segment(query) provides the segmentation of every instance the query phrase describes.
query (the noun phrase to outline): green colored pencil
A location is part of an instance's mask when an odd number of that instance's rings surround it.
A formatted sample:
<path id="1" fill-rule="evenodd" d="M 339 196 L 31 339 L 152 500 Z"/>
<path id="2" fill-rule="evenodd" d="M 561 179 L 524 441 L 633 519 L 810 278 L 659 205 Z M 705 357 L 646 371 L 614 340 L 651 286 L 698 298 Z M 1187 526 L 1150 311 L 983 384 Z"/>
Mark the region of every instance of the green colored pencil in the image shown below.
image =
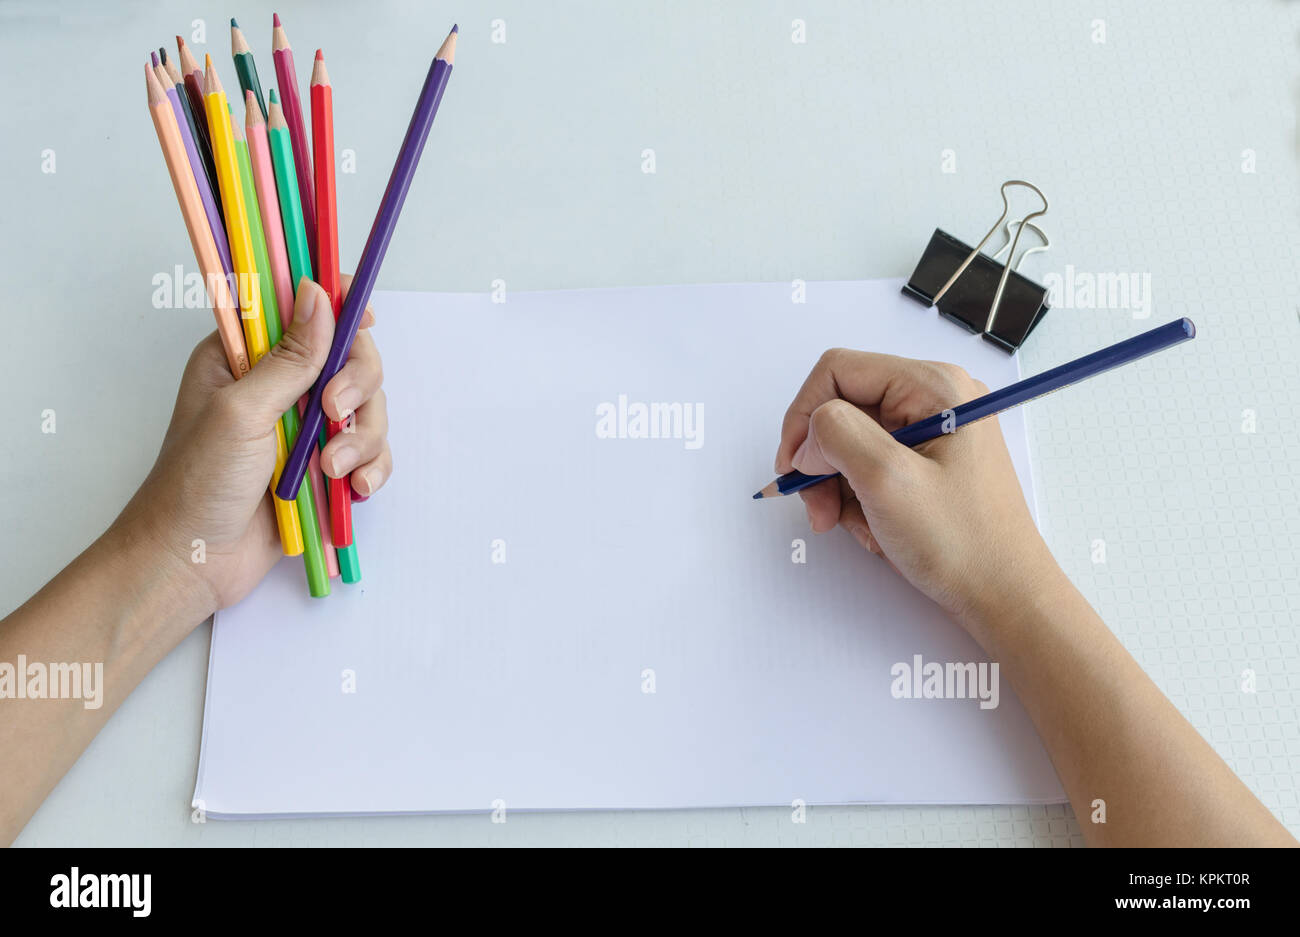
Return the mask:
<path id="1" fill-rule="evenodd" d="M 303 276 L 313 280 L 313 274 L 297 182 L 296 170 L 290 134 L 274 89 L 269 92 L 270 105 L 267 126 L 268 137 L 277 187 L 280 197 L 280 208 L 294 289 Z M 360 581 L 361 574 L 354 530 L 354 542 L 345 547 L 335 548 L 343 582 L 353 584 Z M 320 446 L 325 445 L 325 435 L 322 427 Z M 302 484 L 300 491 L 311 486 Z"/>
<path id="2" fill-rule="evenodd" d="M 265 237 L 247 142 L 236 121 L 231 121 L 240 173 L 240 181 L 259 280 L 265 286 L 260 290 L 269 347 L 274 347 L 282 338 L 283 330 L 274 289 Z M 298 506 L 299 524 L 303 537 L 303 558 L 310 594 L 316 598 L 330 595 L 329 579 L 313 491 L 310 485 L 301 485 L 295 500 Z M 281 423 L 287 446 L 291 449 L 301 430 L 300 418 L 295 405 L 282 414 Z"/>

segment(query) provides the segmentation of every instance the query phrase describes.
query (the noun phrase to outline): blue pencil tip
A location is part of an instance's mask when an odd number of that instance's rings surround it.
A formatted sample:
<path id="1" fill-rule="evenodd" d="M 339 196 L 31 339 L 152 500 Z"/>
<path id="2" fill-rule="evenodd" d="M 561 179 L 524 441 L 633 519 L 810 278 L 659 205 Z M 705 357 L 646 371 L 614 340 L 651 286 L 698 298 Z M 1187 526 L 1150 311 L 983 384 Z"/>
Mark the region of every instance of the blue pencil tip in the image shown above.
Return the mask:
<path id="1" fill-rule="evenodd" d="M 763 495 L 761 491 L 756 493 L 752 497 L 756 500 L 762 499 Z"/>
<path id="2" fill-rule="evenodd" d="M 458 24 L 454 24 L 451 31 L 454 34 L 458 33 Z"/>
<path id="3" fill-rule="evenodd" d="M 1184 331 L 1188 338 L 1194 338 L 1196 334 L 1196 328 L 1191 319 L 1183 318 L 1182 322 Z"/>
<path id="4" fill-rule="evenodd" d="M 238 24 L 236 18 L 232 17 L 230 22 L 232 28 L 238 28 Z"/>

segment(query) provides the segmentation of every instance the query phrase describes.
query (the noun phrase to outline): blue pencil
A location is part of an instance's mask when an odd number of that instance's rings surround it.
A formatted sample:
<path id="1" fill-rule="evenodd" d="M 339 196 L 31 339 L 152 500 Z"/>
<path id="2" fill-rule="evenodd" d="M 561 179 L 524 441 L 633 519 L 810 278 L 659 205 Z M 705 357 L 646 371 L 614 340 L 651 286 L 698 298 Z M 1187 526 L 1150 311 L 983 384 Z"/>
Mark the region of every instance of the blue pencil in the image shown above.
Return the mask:
<path id="1" fill-rule="evenodd" d="M 912 447 L 943 435 L 946 420 L 950 431 L 996 414 L 1046 394 L 1165 349 L 1195 336 L 1195 326 L 1188 318 L 1181 318 L 1011 385 L 894 431 L 891 435 L 900 443 Z M 791 494 L 836 476 L 840 473 L 809 476 L 796 470 L 780 477 L 752 496 L 756 500 Z"/>

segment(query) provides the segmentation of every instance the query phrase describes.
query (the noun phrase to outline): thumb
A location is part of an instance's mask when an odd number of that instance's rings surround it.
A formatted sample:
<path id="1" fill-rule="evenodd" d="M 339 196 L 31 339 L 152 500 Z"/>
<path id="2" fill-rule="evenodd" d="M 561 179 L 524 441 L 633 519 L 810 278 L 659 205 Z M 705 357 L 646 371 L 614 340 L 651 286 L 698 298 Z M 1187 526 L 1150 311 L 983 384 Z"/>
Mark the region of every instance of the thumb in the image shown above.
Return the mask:
<path id="1" fill-rule="evenodd" d="M 834 399 L 819 406 L 810 416 L 808 436 L 792 457 L 793 467 L 807 475 L 841 473 L 859 496 L 881 484 L 885 476 L 902 468 L 915 454 L 899 443 L 873 419 L 857 407 L 842 399 Z"/>
<path id="2" fill-rule="evenodd" d="M 334 327 L 331 302 L 328 293 L 316 283 L 304 277 L 300 282 L 294 305 L 293 321 L 280 340 L 233 389 L 237 391 L 247 412 L 256 414 L 258 425 L 270 425 L 312 387 L 323 365 L 333 337 Z"/>

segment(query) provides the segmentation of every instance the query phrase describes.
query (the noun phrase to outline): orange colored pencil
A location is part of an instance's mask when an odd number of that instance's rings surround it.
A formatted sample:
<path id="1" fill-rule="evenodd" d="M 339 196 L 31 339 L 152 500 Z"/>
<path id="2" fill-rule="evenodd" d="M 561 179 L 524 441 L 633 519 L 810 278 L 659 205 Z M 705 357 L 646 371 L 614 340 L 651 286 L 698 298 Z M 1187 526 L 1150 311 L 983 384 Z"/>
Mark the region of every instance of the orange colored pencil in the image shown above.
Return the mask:
<path id="1" fill-rule="evenodd" d="M 310 86 L 317 225 L 318 282 L 330 296 L 336 322 L 341 311 L 342 301 L 338 251 L 337 203 L 335 178 L 332 91 L 322 51 L 317 49 Z M 352 543 L 351 488 L 349 479 L 330 477 L 328 483 L 332 537 L 334 546 L 340 549 Z M 327 435 L 330 439 L 343 430 L 343 423 L 330 420 Z"/>
<path id="2" fill-rule="evenodd" d="M 161 83 L 151 66 L 146 63 L 145 72 L 149 109 L 195 255 L 207 287 L 222 344 L 233 376 L 238 379 L 248 372 L 250 366 L 241 329 L 240 318 L 231 295 L 225 273 L 180 133 L 173 109 Z"/>

